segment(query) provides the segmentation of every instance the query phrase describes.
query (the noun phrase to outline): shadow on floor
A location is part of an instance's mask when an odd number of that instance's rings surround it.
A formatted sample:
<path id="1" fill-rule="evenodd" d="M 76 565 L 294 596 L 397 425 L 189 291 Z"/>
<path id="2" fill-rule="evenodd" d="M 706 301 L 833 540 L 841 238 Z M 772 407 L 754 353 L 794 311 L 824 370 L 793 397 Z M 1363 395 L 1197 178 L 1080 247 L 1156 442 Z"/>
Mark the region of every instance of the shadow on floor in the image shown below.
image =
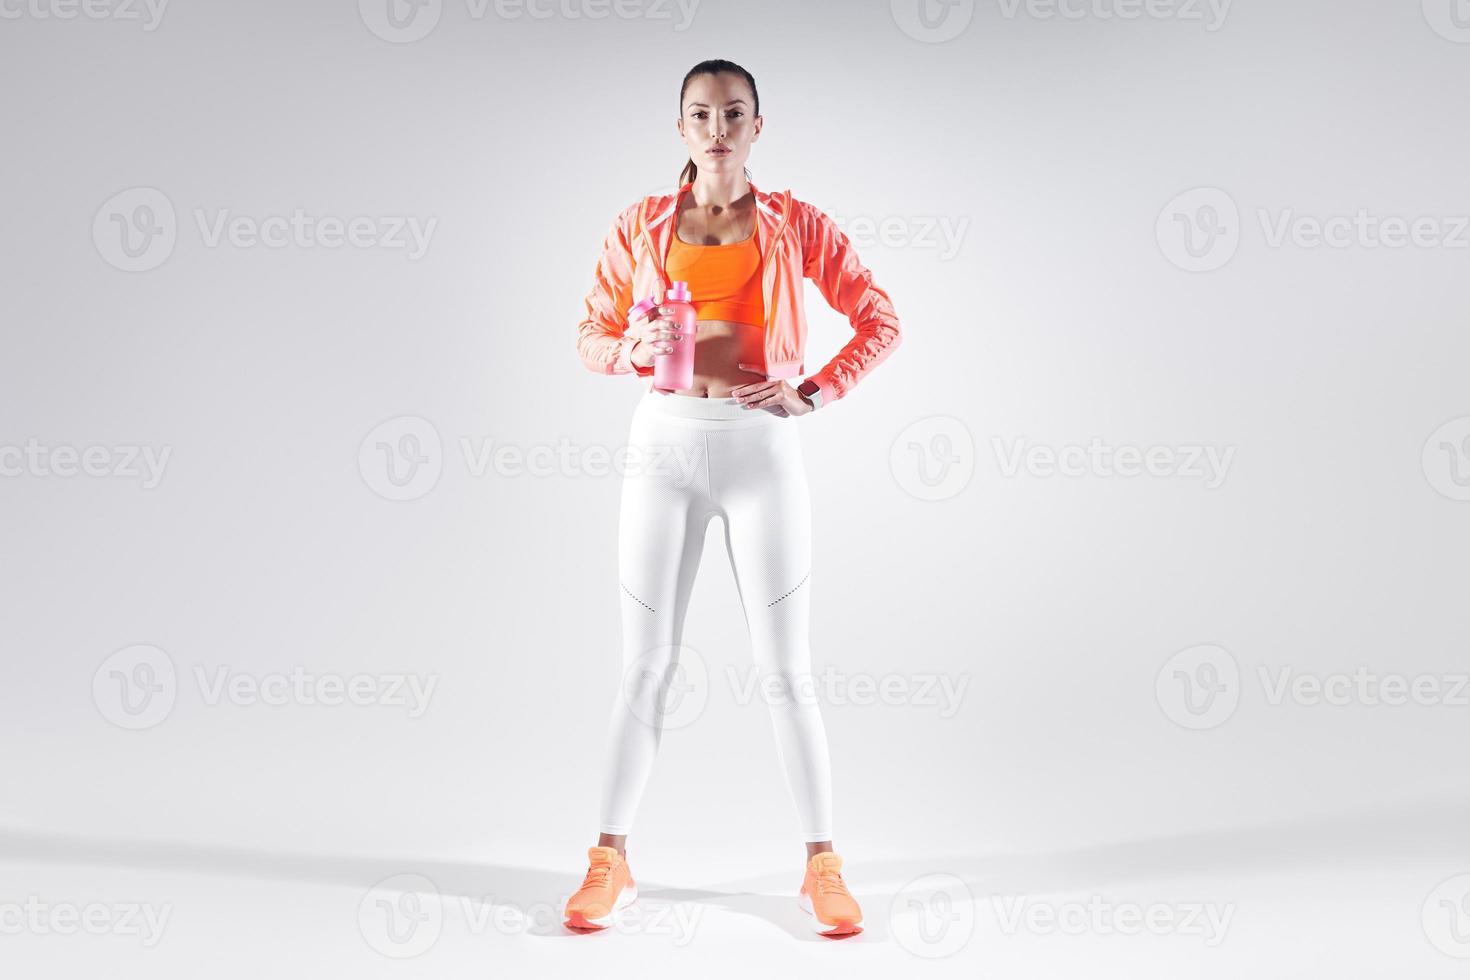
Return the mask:
<path id="1" fill-rule="evenodd" d="M 1402 810 L 1116 842 L 1051 852 L 945 854 L 866 862 L 849 855 L 843 872 L 865 912 L 865 931 L 855 941 L 885 939 L 889 905 L 908 881 L 939 872 L 960 878 L 975 897 L 1043 894 L 1115 887 L 1132 882 L 1328 867 L 1334 869 L 1394 865 L 1420 859 L 1442 866 L 1458 864 L 1470 869 L 1470 802 L 1454 801 Z M 7 861 L 255 878 L 366 890 L 391 875 L 422 874 L 449 900 L 556 910 L 533 918 L 525 932 L 536 937 L 575 937 L 560 925 L 559 910 L 579 882 L 580 867 L 556 870 L 410 857 L 362 857 L 269 851 L 164 841 L 102 839 L 8 831 L 0 832 L 0 860 Z M 795 900 L 800 874 L 782 873 L 728 881 L 709 888 L 689 888 L 639 878 L 638 914 L 651 923 L 655 916 L 686 918 L 717 909 L 757 919 L 802 940 L 831 941 L 814 933 Z"/>

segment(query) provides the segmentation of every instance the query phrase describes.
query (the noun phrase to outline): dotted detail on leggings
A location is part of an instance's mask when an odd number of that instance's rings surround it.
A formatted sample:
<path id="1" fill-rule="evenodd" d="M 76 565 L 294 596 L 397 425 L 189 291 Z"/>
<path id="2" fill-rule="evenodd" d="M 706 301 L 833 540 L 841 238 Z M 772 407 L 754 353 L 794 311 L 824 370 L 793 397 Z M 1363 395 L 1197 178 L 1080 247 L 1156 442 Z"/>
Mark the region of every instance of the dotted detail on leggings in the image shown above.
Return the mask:
<path id="1" fill-rule="evenodd" d="M 799 583 L 784 595 L 768 603 L 768 608 L 783 600 L 788 597 L 800 588 L 805 582 L 809 578 L 810 572 L 808 572 Z"/>
<path id="2" fill-rule="evenodd" d="M 649 611 L 654 612 L 655 610 L 628 590 L 626 586 L 621 583 L 620 584 L 624 592 Z"/>

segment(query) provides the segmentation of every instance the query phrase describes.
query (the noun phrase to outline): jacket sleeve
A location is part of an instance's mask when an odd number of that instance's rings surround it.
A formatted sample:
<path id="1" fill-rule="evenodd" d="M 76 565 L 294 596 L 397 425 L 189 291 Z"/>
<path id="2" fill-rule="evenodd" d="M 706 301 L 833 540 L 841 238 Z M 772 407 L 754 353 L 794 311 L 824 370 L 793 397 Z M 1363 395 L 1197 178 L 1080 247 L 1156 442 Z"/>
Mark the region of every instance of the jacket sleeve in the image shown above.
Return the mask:
<path id="1" fill-rule="evenodd" d="M 824 367 L 809 377 L 821 390 L 823 404 L 840 399 L 864 376 L 896 349 L 901 341 L 900 324 L 888 293 L 874 282 L 871 271 L 863 265 L 847 237 L 823 211 L 805 202 L 799 202 L 803 252 L 804 276 L 813 280 L 829 305 L 848 318 L 855 335 Z"/>
<path id="2" fill-rule="evenodd" d="M 638 204 L 623 209 L 614 220 L 605 238 L 594 272 L 593 284 L 585 299 L 586 315 L 578 325 L 577 352 L 584 365 L 595 373 L 653 375 L 653 367 L 641 368 L 631 363 L 630 354 L 637 338 L 625 336 L 628 323 L 628 313 L 633 303 L 631 295 L 633 266 L 631 241 Z"/>

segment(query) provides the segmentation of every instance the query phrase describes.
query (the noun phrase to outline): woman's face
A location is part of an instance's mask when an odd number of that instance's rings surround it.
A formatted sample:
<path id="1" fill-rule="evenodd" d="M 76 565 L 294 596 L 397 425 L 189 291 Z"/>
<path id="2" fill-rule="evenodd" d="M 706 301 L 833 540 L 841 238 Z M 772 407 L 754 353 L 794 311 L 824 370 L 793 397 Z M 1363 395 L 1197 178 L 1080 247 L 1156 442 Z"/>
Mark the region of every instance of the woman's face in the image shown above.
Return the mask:
<path id="1" fill-rule="evenodd" d="M 733 73 L 723 72 L 715 74 L 700 74 L 691 79 L 685 91 L 679 129 L 689 151 L 689 155 L 699 169 L 718 174 L 742 174 L 752 145 L 758 137 L 762 120 L 753 114 L 753 93 L 743 77 Z M 726 148 L 728 152 L 713 152 L 716 147 Z"/>

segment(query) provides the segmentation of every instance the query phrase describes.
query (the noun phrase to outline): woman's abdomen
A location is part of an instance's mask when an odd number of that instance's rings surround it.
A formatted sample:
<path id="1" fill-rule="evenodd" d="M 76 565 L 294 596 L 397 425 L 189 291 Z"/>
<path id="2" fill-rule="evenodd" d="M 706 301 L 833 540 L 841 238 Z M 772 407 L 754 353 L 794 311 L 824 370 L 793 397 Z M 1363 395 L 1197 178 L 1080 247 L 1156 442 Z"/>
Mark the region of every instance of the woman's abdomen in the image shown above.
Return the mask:
<path id="1" fill-rule="evenodd" d="M 700 320 L 697 324 L 693 386 L 681 394 L 722 398 L 730 396 L 731 388 L 764 380 L 764 374 L 740 369 L 741 363 L 758 367 L 764 364 L 764 328 L 755 325 L 719 320 Z"/>

